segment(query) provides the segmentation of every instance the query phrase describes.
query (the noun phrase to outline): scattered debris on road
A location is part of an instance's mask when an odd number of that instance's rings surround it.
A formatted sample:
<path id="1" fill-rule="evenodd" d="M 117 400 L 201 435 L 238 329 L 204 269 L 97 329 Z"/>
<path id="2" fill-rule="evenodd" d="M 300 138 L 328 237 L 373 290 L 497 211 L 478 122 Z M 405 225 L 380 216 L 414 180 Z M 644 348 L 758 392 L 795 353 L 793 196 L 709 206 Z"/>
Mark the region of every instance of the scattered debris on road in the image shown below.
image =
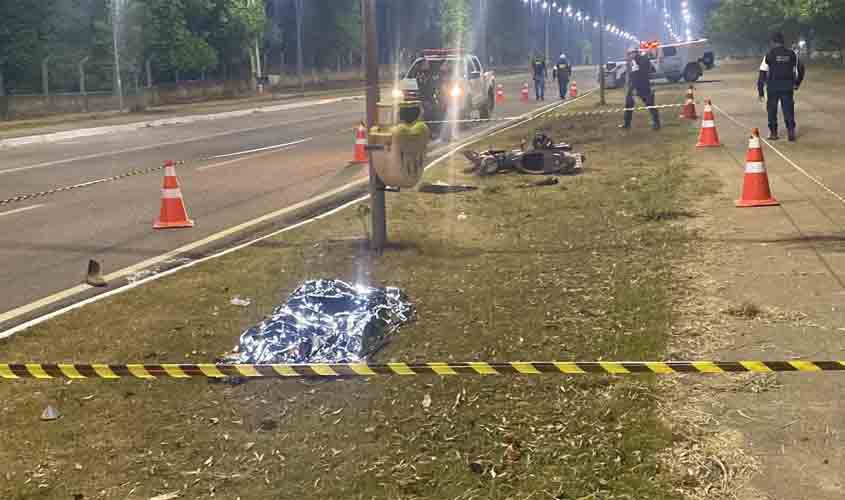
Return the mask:
<path id="1" fill-rule="evenodd" d="M 53 421 L 59 419 L 60 415 L 57 409 L 52 406 L 48 406 L 42 413 L 40 417 L 42 421 Z"/>
<path id="2" fill-rule="evenodd" d="M 439 194 L 450 194 L 474 191 L 478 189 L 478 186 L 464 185 L 452 185 L 440 182 L 434 183 L 423 183 L 417 190 L 422 193 Z"/>
<path id="3" fill-rule="evenodd" d="M 249 307 L 252 303 L 251 299 L 247 298 L 242 298 L 239 296 L 235 296 L 231 298 L 230 303 L 231 305 L 239 307 Z"/>
<path id="4" fill-rule="evenodd" d="M 104 287 L 108 285 L 102 275 L 102 271 L 100 263 L 98 261 L 91 259 L 89 261 L 88 268 L 86 276 L 86 283 L 92 286 L 97 287 Z"/>

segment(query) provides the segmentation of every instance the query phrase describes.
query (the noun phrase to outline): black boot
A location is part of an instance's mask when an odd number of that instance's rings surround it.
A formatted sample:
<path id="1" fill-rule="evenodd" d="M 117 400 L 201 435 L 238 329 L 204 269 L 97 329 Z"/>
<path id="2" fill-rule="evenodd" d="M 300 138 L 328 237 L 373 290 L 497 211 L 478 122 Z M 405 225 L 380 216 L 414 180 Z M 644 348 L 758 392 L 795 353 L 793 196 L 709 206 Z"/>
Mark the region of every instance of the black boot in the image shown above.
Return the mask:
<path id="1" fill-rule="evenodd" d="M 788 132 L 788 140 L 791 142 L 795 142 L 797 139 L 795 129 L 789 129 Z"/>
<path id="2" fill-rule="evenodd" d="M 773 141 L 779 140 L 778 130 L 770 130 L 770 133 L 767 139 Z"/>

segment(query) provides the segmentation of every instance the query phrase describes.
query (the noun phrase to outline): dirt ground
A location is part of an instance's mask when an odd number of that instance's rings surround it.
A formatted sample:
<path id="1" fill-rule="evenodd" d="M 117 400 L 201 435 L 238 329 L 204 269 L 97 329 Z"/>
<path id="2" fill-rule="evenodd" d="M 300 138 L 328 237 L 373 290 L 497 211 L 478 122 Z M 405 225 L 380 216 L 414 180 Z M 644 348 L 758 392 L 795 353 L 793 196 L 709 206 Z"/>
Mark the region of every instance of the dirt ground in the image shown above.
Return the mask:
<path id="1" fill-rule="evenodd" d="M 845 105 L 838 99 L 845 72 L 824 68 L 809 67 L 808 80 L 798 95 L 799 143 L 773 142 L 781 156 L 767 144 L 764 148 L 773 193 L 781 201 L 781 207 L 738 209 L 732 203 L 740 194 L 747 138 L 753 125 L 766 132 L 766 117 L 761 104 L 756 103 L 755 64 L 750 62 L 723 67 L 712 75 L 716 83 L 700 85 L 699 96 L 712 98 L 718 107 L 716 117 L 724 149 L 695 152 L 692 162 L 696 169 L 723 181 L 720 193 L 695 209 L 699 215 L 690 223 L 700 234 L 704 258 L 697 270 L 699 328 L 712 332 L 699 345 L 701 355 L 729 359 L 845 359 L 845 333 L 843 313 L 845 306 L 843 226 L 845 219 L 845 177 L 841 169 L 841 118 Z M 778 500 L 841 499 L 845 494 L 845 454 L 842 447 L 845 417 L 841 374 L 832 373 L 751 377 L 751 388 L 708 381 L 688 387 L 708 416 L 705 423 L 708 430 L 737 430 L 742 433 L 742 453 L 760 468 L 741 498 Z"/>

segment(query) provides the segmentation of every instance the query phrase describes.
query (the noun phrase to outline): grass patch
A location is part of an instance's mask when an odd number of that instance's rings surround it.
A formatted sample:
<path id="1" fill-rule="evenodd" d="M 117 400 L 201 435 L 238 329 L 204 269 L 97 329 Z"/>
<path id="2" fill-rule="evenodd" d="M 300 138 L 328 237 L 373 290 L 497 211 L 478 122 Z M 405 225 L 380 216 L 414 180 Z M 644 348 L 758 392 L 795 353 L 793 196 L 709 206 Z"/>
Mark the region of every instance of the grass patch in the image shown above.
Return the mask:
<path id="1" fill-rule="evenodd" d="M 648 193 L 664 197 L 653 206 L 675 209 L 696 190 L 679 166 L 693 130 L 669 119 L 657 148 L 649 128 L 620 134 L 609 119 L 565 119 L 541 123 L 556 139 L 584 145 L 589 161 L 584 176 L 561 178 L 561 186 L 518 188 L 530 178 L 513 174 L 478 179 L 461 173 L 466 162 L 457 158 L 430 172 L 427 179 L 480 185 L 479 191 L 440 196 L 409 192 L 387 196 L 392 248 L 377 259 L 362 249 L 362 215 L 354 208 L 278 238 L 58 318 L 0 345 L 4 359 L 26 361 L 201 362 L 231 348 L 244 328 L 257 322 L 306 278 L 329 277 L 402 287 L 417 305 L 419 320 L 405 329 L 377 356 L 377 361 L 470 361 L 651 359 L 663 356 L 672 319 L 672 269 L 690 241 L 683 229 L 661 217 L 640 218 Z M 254 382 L 234 387 L 197 381 L 44 383 L 28 381 L 0 384 L 1 462 L 0 498 L 145 498 L 178 490 L 184 498 L 264 499 L 284 493 L 289 498 L 493 499 L 530 498 L 672 499 L 677 478 L 664 471 L 656 458 L 675 438 L 657 419 L 652 378 L 548 377 L 381 378 L 318 382 L 282 380 Z M 490 140 L 502 148 L 532 136 L 534 127 L 517 128 Z M 64 417 L 50 424 L 37 420 L 45 404 L 55 404 Z M 253 299 L 247 309 L 227 305 L 233 294 Z"/>

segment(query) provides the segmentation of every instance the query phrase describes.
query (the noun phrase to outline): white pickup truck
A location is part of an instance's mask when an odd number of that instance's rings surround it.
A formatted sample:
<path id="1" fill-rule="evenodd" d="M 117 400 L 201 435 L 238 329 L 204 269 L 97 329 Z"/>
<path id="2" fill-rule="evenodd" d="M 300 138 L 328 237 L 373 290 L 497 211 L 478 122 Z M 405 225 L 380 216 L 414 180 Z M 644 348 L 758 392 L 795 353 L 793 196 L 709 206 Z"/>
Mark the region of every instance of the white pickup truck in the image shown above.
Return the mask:
<path id="1" fill-rule="evenodd" d="M 698 81 L 703 75 L 705 69 L 712 69 L 715 64 L 715 57 L 714 52 L 708 40 L 701 40 L 662 45 L 654 42 L 648 44 L 641 49 L 651 59 L 655 72 L 651 75 L 652 80 L 665 78 L 674 84 L 682 79 L 688 82 Z M 626 62 L 620 62 L 609 62 L 604 66 L 606 88 L 617 88 L 625 85 Z"/>
<path id="2" fill-rule="evenodd" d="M 480 61 L 476 56 L 452 49 L 434 49 L 423 51 L 423 55 L 414 62 L 404 78 L 398 82 L 398 86 L 393 92 L 394 100 L 421 101 L 424 119 L 428 121 L 445 120 L 449 117 L 470 118 L 474 111 L 478 111 L 479 118 L 485 119 L 490 117 L 495 106 L 495 74 L 491 71 L 484 71 Z"/>

